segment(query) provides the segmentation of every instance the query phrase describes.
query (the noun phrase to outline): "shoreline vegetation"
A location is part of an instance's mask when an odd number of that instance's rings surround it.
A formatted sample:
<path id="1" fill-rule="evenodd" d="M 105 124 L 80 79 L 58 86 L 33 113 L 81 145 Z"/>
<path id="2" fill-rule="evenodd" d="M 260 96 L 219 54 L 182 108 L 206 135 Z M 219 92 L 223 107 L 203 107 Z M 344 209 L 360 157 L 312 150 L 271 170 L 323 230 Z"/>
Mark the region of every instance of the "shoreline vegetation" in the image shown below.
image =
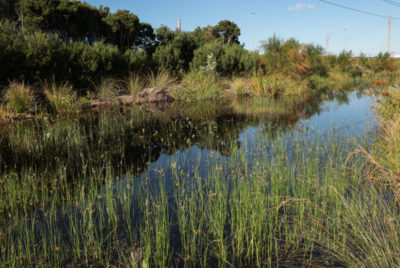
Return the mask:
<path id="1" fill-rule="evenodd" d="M 330 56 L 318 45 L 301 43 L 294 39 L 283 40 L 274 35 L 263 44 L 262 53 L 248 51 L 239 43 L 240 30 L 234 22 L 224 20 L 213 26 L 199 27 L 190 33 L 163 26 L 155 30 L 126 9 L 111 13 L 107 7 L 94 7 L 84 2 L 56 0 L 52 1 L 19 0 L 5 2 L 5 7 L 0 9 L 0 214 L 0 267 L 198 267 L 398 267 L 400 263 L 400 99 L 398 61 L 383 52 L 375 57 L 355 56 L 349 51 Z M 358 133 L 360 137 L 351 137 L 336 130 L 323 135 L 295 129 L 296 123 L 321 112 L 321 105 L 330 99 L 346 104 L 349 92 L 373 96 L 379 104 L 376 110 L 380 117 L 379 129 L 375 132 Z M 239 141 L 244 129 L 263 126 L 255 142 Z M 157 159 L 162 161 L 162 168 L 151 166 Z"/>
<path id="2" fill-rule="evenodd" d="M 290 78 L 281 74 L 269 75 L 263 75 L 261 69 L 259 74 L 255 74 L 250 77 L 240 77 L 228 79 L 221 79 L 212 74 L 201 72 L 192 72 L 185 75 L 180 81 L 165 72 L 153 73 L 147 77 L 142 78 L 138 75 L 131 74 L 126 80 L 119 80 L 111 78 L 102 79 L 100 83 L 94 86 L 94 92 L 87 92 L 87 96 L 78 96 L 72 85 L 67 82 L 60 84 L 54 81 L 46 81 L 34 86 L 21 82 L 12 81 L 4 90 L 3 101 L 0 105 L 0 119 L 3 123 L 17 119 L 29 119 L 38 118 L 48 115 L 64 115 L 84 112 L 88 109 L 95 109 L 114 106 L 137 107 L 143 105 L 167 105 L 174 102 L 192 103 L 196 101 L 223 100 L 231 100 L 252 97 L 257 98 L 262 97 L 281 98 L 297 96 L 301 101 L 316 97 L 329 91 L 338 91 L 347 92 L 355 88 L 368 88 L 375 89 L 386 87 L 395 81 L 394 74 L 381 73 L 361 76 L 357 78 L 351 77 L 346 73 L 338 72 L 330 74 L 326 77 L 312 76 L 302 80 Z"/>

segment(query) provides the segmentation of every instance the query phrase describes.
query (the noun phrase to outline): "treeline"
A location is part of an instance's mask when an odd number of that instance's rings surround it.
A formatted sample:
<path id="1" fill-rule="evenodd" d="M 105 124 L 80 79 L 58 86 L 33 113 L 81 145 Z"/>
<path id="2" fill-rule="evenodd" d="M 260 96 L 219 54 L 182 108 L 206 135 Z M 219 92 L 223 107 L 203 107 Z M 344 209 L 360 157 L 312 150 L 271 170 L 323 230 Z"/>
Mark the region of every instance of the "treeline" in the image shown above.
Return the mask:
<path id="1" fill-rule="evenodd" d="M 163 69 L 176 76 L 206 64 L 208 55 L 213 53 L 218 61 L 218 70 L 222 75 L 241 74 L 256 68 L 257 62 L 257 55 L 244 49 L 238 40 L 241 31 L 235 23 L 226 20 L 220 21 L 216 26 L 199 27 L 191 32 L 177 31 L 164 26 L 154 30 L 150 24 L 141 22 L 136 15 L 126 10 L 119 10 L 113 14 L 107 7 L 94 7 L 84 2 L 64 0 L 21 0 L 17 1 L 2 0 L 1 6 L 0 41 L 0 85 L 6 85 L 10 79 L 24 80 L 31 83 L 45 79 L 54 79 L 58 81 L 68 81 L 78 88 L 84 88 L 99 81 L 101 77 L 108 76 L 118 77 L 124 76 L 129 72 L 141 73 Z"/>
<path id="2" fill-rule="evenodd" d="M 264 44 L 264 55 L 245 50 L 239 41 L 240 30 L 234 22 L 223 20 L 214 26 L 198 27 L 192 32 L 173 30 L 165 26 L 154 29 L 150 24 L 140 21 L 136 15 L 127 10 L 119 10 L 113 13 L 106 6 L 95 7 L 79 1 L 61 0 L 0 0 L 0 88 L 13 80 L 24 81 L 31 84 L 40 81 L 52 79 L 59 81 L 67 81 L 82 93 L 105 77 L 124 78 L 131 72 L 141 74 L 150 72 L 165 71 L 179 78 L 189 71 L 210 68 L 220 76 L 230 77 L 256 73 L 267 74 L 279 73 L 291 77 L 302 79 L 315 75 L 325 77 L 332 68 L 357 76 L 367 71 L 395 70 L 398 66 L 388 55 L 382 54 L 373 60 L 364 56 L 354 59 L 351 52 L 343 52 L 338 56 L 325 57 L 322 47 L 311 44 L 301 44 L 296 39 L 282 40 L 274 36 Z"/>

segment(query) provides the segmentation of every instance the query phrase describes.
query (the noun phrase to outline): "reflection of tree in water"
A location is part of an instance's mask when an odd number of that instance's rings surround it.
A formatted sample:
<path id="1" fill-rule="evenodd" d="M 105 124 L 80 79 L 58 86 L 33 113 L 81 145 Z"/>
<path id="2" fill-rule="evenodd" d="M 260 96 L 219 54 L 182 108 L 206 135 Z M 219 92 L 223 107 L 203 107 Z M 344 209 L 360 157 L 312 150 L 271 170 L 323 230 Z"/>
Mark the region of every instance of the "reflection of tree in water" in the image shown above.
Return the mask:
<path id="1" fill-rule="evenodd" d="M 48 174 L 58 169 L 60 164 L 65 165 L 68 176 L 72 179 L 89 172 L 87 165 L 93 169 L 100 169 L 105 165 L 110 165 L 123 173 L 128 171 L 137 176 L 145 170 L 150 162 L 156 161 L 162 154 L 173 155 L 178 150 L 184 150 L 196 146 L 221 153 L 221 155 L 228 156 L 240 146 L 237 140 L 241 132 L 250 126 L 258 127 L 262 122 L 265 130 L 271 138 L 277 137 L 281 132 L 290 130 L 300 118 L 307 118 L 316 113 L 320 113 L 320 104 L 325 98 L 302 100 L 288 98 L 276 99 L 267 98 L 261 99 L 256 98 L 239 100 L 233 104 L 229 103 L 202 102 L 194 104 L 175 104 L 161 112 L 146 109 L 102 112 L 98 114 L 89 114 L 76 118 L 57 118 L 51 123 L 36 122 L 32 123 L 21 123 L 11 127 L 6 134 L 0 135 L 1 148 L 0 155 L 2 160 L 1 166 L 4 171 L 10 166 L 17 170 L 32 168 L 38 172 L 46 170 Z M 344 96 L 337 95 L 338 100 L 346 100 Z"/>

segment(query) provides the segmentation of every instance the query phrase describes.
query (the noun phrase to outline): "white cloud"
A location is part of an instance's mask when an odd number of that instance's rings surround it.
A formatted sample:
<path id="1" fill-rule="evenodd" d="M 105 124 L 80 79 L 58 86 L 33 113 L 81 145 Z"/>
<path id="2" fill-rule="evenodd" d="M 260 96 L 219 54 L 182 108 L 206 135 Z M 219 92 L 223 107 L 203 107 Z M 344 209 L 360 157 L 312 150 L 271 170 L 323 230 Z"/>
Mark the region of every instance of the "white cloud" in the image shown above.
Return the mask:
<path id="1" fill-rule="evenodd" d="M 296 4 L 294 7 L 289 7 L 288 10 L 291 11 L 297 11 L 305 9 L 313 9 L 315 6 L 311 4 L 301 3 Z"/>

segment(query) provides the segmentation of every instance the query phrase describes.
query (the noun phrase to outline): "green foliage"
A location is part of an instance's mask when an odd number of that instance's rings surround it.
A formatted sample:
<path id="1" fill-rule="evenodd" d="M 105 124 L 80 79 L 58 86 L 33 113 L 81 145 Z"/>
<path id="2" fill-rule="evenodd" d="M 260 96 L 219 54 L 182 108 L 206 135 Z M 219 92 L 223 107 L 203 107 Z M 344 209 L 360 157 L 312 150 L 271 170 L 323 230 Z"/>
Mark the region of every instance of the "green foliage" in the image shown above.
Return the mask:
<path id="1" fill-rule="evenodd" d="M 363 73 L 365 72 L 365 68 L 363 66 L 356 64 L 351 64 L 346 68 L 346 72 L 348 72 L 353 78 L 362 77 Z"/>
<path id="2" fill-rule="evenodd" d="M 155 37 L 153 28 L 148 24 L 144 24 L 139 22 L 139 18 L 135 15 L 131 13 L 127 10 L 118 10 L 117 12 L 104 17 L 103 21 L 109 26 L 110 30 L 107 36 L 107 41 L 113 44 L 117 44 L 121 50 L 125 50 L 129 48 L 144 48 L 148 47 Z"/>
<path id="3" fill-rule="evenodd" d="M 358 58 L 358 61 L 361 66 L 367 66 L 368 60 L 367 56 L 363 53 L 361 52 Z"/>
<path id="4" fill-rule="evenodd" d="M 126 50 L 123 56 L 127 61 L 128 63 L 128 67 L 131 72 L 143 73 L 147 72 L 150 68 L 151 63 L 149 61 L 147 52 L 143 49 L 139 49 L 133 50 L 134 49 L 129 49 L 127 50 Z"/>
<path id="5" fill-rule="evenodd" d="M 285 41 L 275 35 L 267 40 L 263 46 L 264 50 L 265 66 L 267 73 L 281 73 L 293 77 L 301 78 L 302 79 L 308 76 L 315 74 L 322 76 L 326 76 L 328 72 L 328 66 L 322 59 L 322 55 L 324 51 L 322 47 L 311 44 L 304 45 L 299 43 L 297 40 L 292 38 Z"/>
<path id="6" fill-rule="evenodd" d="M 246 50 L 240 45 L 234 44 L 230 46 L 225 44 L 219 40 L 214 40 L 214 41 L 207 43 L 195 51 L 193 60 L 190 67 L 194 70 L 199 70 L 203 67 L 207 65 L 209 55 L 213 55 L 214 58 L 217 64 L 216 67 L 216 72 L 223 76 L 234 76 L 247 74 L 251 72 L 256 69 L 258 60 L 257 55 Z"/>
<path id="7" fill-rule="evenodd" d="M 238 39 L 240 35 L 240 30 L 238 26 L 233 22 L 228 20 L 221 20 L 217 25 L 213 27 L 213 35 L 218 38 L 222 40 L 226 45 L 240 44 L 239 40 Z"/>
<path id="8" fill-rule="evenodd" d="M 263 96 L 275 96 L 275 97 L 283 94 L 286 88 L 285 84 L 281 82 L 285 81 L 280 78 L 282 77 L 270 76 L 271 75 L 265 76 L 262 75 L 258 76 L 258 75 L 253 77 L 253 90 L 256 95 Z"/>
<path id="9" fill-rule="evenodd" d="M 35 99 L 33 91 L 31 87 L 23 82 L 21 83 L 14 81 L 8 85 L 5 92 L 4 99 L 7 110 L 16 113 L 23 113 L 27 111 L 35 106 Z"/>
<path id="10" fill-rule="evenodd" d="M 50 82 L 49 81 L 45 82 L 43 86 L 44 93 L 47 99 L 50 103 L 53 108 L 58 113 L 65 113 L 65 112 L 69 113 L 73 112 L 75 107 L 75 103 L 77 99 L 77 94 L 73 89 L 71 85 L 66 82 L 58 85 L 54 80 Z"/>
<path id="11" fill-rule="evenodd" d="M 52 35 L 41 32 L 36 32 L 30 33 L 17 31 L 11 24 L 2 23 L 1 27 L 6 30 L 0 32 L 0 59 L 4 64 L 0 64 L 0 84 L 12 79 L 24 79 L 33 83 L 42 79 L 49 80 L 53 78 L 57 81 L 69 81 L 77 89 L 80 94 L 86 92 L 88 86 L 93 82 L 98 83 L 103 76 L 118 76 L 122 77 L 128 73 L 129 69 L 136 70 L 144 69 L 146 66 L 147 56 L 144 51 L 130 51 L 123 55 L 117 47 L 103 42 L 96 42 L 92 45 L 81 42 L 72 42 L 67 44 L 56 35 Z"/>
<path id="12" fill-rule="evenodd" d="M 375 72 L 386 71 L 390 71 L 392 72 L 398 69 L 398 67 L 394 59 L 390 57 L 390 54 L 386 52 L 387 53 L 382 53 L 382 52 L 378 54 L 371 63 L 371 69 Z"/>
<path id="13" fill-rule="evenodd" d="M 347 51 L 343 50 L 338 56 L 337 59 L 337 63 L 343 72 L 347 67 L 347 66 L 351 65 L 352 53 L 352 51 Z"/>
<path id="14" fill-rule="evenodd" d="M 47 0 L 43 1 L 27 0 L 20 0 L 19 3 L 21 15 L 23 14 L 21 23 L 26 30 L 31 31 L 41 30 L 47 33 L 56 33 L 65 40 L 84 41 L 94 42 L 101 39 L 106 26 L 101 19 L 109 14 L 109 9 L 97 8 L 93 7 L 86 3 L 78 1 L 58 0 Z"/>
<path id="15" fill-rule="evenodd" d="M 184 76 L 182 82 L 182 89 L 177 89 L 173 92 L 175 98 L 187 101 L 193 101 L 209 99 L 217 99 L 223 97 L 224 95 L 221 84 L 217 79 L 215 75 L 202 72 L 198 71 L 192 71 Z"/>
<path id="16" fill-rule="evenodd" d="M 171 30 L 169 27 L 163 25 L 156 29 L 156 36 L 157 40 L 159 43 L 164 45 L 168 43 L 173 41 L 177 34 L 176 32 Z"/>
<path id="17" fill-rule="evenodd" d="M 189 69 L 189 65 L 193 58 L 194 51 L 197 47 L 196 43 L 193 37 L 190 33 L 182 32 L 177 34 L 173 40 L 166 45 L 162 45 L 158 47 L 153 55 L 153 59 L 157 65 L 160 69 L 168 72 L 175 75 L 185 72 Z"/>
<path id="18" fill-rule="evenodd" d="M 214 56 L 214 54 L 210 53 L 212 54 L 207 55 L 207 61 L 205 66 L 200 66 L 199 70 L 200 69 L 203 73 L 204 72 L 208 74 L 218 75 L 217 71 L 216 70 L 217 64 L 216 60 Z"/>

